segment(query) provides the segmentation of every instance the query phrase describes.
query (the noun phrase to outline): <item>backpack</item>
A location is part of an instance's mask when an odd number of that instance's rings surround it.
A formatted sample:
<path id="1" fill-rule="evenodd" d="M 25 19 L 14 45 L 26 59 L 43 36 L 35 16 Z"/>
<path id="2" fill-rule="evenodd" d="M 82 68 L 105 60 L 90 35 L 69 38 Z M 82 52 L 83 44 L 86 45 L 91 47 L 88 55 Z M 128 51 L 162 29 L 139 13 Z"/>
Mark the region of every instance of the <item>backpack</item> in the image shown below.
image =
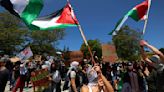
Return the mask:
<path id="1" fill-rule="evenodd" d="M 71 86 L 70 81 L 71 79 L 70 74 L 69 72 L 68 76 L 66 76 L 65 82 L 63 87 L 63 91 L 69 89 Z M 80 78 L 79 80 L 79 75 L 76 71 L 76 78 L 75 80 L 76 86 L 80 86 L 80 80 L 79 82 Z M 75 71 L 76 70 L 73 70 L 71 71 Z"/>
<path id="2" fill-rule="evenodd" d="M 63 91 L 69 89 L 70 85 L 70 80 L 69 76 L 70 75 L 66 76 L 65 81 L 63 87 Z"/>

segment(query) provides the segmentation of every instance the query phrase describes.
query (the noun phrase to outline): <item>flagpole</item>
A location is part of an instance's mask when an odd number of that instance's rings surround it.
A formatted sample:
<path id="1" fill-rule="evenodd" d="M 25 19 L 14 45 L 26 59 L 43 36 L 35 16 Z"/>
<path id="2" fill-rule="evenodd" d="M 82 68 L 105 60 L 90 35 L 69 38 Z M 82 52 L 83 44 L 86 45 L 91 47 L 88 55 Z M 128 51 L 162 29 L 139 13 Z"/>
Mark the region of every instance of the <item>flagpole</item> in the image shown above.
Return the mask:
<path id="1" fill-rule="evenodd" d="M 118 26 L 117 26 L 115 30 L 112 34 L 113 35 L 117 35 L 117 33 L 121 28 L 124 23 L 125 23 L 128 18 L 128 15 L 125 15 Z"/>
<path id="2" fill-rule="evenodd" d="M 87 47 L 89 52 L 91 56 L 93 66 L 95 63 L 95 61 L 90 47 L 87 41 L 81 26 L 79 22 L 76 21 L 74 21 L 78 23 L 76 23 L 80 32 L 84 42 Z M 71 16 L 74 20 L 74 18 L 71 13 Z M 69 2 L 71 1 L 67 0 L 68 3 L 71 3 Z M 71 6 L 71 8 L 72 8 L 72 7 Z M 73 12 L 73 9 L 72 10 Z"/>
<path id="3" fill-rule="evenodd" d="M 143 35 L 145 33 L 148 21 L 149 14 L 151 5 L 151 0 L 148 1 L 149 5 L 148 7 L 147 16 L 145 17 L 147 17 L 145 21 L 144 27 L 143 30 Z"/>
<path id="4" fill-rule="evenodd" d="M 80 24 L 78 24 L 78 27 L 80 32 L 85 44 L 86 45 L 91 56 L 93 66 L 95 63 L 95 61 L 90 47 L 87 41 L 83 31 Z"/>

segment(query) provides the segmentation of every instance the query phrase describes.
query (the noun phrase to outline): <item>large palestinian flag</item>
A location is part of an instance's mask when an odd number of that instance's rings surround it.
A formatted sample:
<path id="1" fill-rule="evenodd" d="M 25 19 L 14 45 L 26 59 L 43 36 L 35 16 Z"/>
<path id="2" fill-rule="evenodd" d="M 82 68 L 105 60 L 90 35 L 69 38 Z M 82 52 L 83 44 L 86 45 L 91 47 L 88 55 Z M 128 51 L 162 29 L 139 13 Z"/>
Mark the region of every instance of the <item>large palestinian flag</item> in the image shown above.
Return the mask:
<path id="1" fill-rule="evenodd" d="M 143 20 L 147 17 L 147 12 L 149 5 L 149 0 L 146 0 L 140 4 L 136 6 L 127 13 L 124 17 L 120 19 L 116 25 L 115 29 L 110 33 L 108 34 L 112 35 L 116 35 L 116 34 L 120 29 L 124 23 L 128 18 L 129 17 L 130 17 L 134 20 L 136 21 Z"/>
<path id="2" fill-rule="evenodd" d="M 68 27 L 77 26 L 78 24 L 78 20 L 76 18 L 72 8 L 69 2 L 68 4 L 67 2 L 66 6 L 50 15 L 49 15 L 45 17 L 39 18 L 33 21 L 30 27 L 32 30 L 51 30 L 60 28 L 64 28 Z"/>
<path id="3" fill-rule="evenodd" d="M 0 5 L 2 6 L 12 14 L 22 19 L 25 23 L 25 24 L 30 25 L 33 20 L 37 18 L 40 13 L 40 12 L 42 9 L 43 5 L 43 1 L 41 0 L 0 0 Z"/>

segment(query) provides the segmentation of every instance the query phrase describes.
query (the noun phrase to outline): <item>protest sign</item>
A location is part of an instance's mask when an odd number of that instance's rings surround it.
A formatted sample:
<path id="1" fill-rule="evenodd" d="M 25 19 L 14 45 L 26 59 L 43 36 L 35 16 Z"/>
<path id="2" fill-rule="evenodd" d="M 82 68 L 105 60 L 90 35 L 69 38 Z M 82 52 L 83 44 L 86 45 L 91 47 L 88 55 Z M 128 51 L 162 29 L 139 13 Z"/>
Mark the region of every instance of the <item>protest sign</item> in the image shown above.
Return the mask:
<path id="1" fill-rule="evenodd" d="M 34 84 L 32 85 L 36 87 L 37 86 L 47 86 L 49 84 L 48 77 L 46 77 L 50 74 L 49 73 L 47 69 L 40 69 L 42 70 L 38 70 L 31 73 L 31 82 Z"/>

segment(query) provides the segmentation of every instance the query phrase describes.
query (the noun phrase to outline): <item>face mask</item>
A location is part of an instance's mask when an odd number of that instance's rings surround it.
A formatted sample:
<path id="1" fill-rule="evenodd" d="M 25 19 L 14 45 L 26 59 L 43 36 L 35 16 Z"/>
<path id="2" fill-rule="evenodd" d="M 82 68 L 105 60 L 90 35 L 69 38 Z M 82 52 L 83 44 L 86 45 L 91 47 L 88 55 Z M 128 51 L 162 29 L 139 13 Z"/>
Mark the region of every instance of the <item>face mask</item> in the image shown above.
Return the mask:
<path id="1" fill-rule="evenodd" d="M 96 71 L 91 69 L 92 70 L 88 70 L 88 76 L 87 74 L 89 82 L 90 83 L 96 83 L 98 78 L 97 72 Z"/>

